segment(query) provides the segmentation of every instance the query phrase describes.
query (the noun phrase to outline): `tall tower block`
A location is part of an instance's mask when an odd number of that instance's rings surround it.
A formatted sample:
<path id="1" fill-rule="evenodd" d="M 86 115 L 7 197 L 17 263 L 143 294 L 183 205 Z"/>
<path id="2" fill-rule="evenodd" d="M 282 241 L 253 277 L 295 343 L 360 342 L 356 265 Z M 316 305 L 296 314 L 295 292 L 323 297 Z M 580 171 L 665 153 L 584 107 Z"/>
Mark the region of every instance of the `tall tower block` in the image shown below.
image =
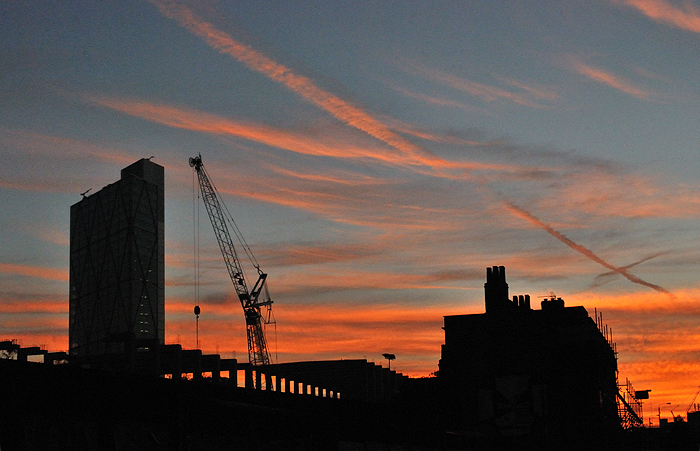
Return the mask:
<path id="1" fill-rule="evenodd" d="M 164 168 L 148 159 L 142 159 L 121 170 L 121 179 L 71 206 L 70 231 L 69 355 L 79 361 L 133 362 L 135 353 L 156 349 L 164 340 Z"/>

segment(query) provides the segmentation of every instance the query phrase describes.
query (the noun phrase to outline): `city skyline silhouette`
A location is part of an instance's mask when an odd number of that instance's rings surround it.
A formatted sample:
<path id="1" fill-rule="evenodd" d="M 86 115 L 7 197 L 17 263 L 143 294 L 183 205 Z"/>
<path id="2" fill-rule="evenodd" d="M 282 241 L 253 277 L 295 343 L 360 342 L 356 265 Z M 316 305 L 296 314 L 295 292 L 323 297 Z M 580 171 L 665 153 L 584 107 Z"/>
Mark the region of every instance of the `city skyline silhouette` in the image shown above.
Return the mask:
<path id="1" fill-rule="evenodd" d="M 700 332 L 697 231 L 700 217 L 696 113 L 698 8 L 672 0 L 519 3 L 447 2 L 429 7 L 416 3 L 359 4 L 352 2 L 282 4 L 143 0 L 90 5 L 74 0 L 50 4 L 33 0 L 3 5 L 2 115 L 0 119 L 0 190 L 3 245 L 0 251 L 0 338 L 57 352 L 70 350 L 70 207 L 117 180 L 116 171 L 144 158 L 165 168 L 165 342 L 241 361 L 247 352 L 246 326 L 205 215 L 199 214 L 201 271 L 199 324 L 194 316 L 194 239 L 198 213 L 190 157 L 202 153 L 217 185 L 266 272 L 275 301 L 276 330 L 269 331 L 269 347 L 275 362 L 352 359 L 387 365 L 382 353 L 395 354 L 391 369 L 416 378 L 438 371 L 444 316 L 482 313 L 483 268 L 495 264 L 507 266 L 510 284 L 537 301 L 553 292 L 569 305 L 603 313 L 617 346 L 620 377 L 651 391 L 648 405 L 665 420 L 687 407 L 698 387 Z"/>

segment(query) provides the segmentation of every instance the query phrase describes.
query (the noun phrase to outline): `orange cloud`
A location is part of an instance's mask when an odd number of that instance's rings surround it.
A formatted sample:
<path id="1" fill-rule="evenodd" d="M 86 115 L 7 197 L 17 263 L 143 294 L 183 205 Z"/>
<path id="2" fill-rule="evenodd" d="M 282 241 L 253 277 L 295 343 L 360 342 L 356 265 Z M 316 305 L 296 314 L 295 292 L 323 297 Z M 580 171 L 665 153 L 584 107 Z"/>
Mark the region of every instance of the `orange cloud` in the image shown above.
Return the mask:
<path id="1" fill-rule="evenodd" d="M 266 257 L 267 263 L 277 266 L 285 266 L 313 264 L 323 264 L 344 262 L 367 258 L 376 255 L 386 248 L 377 240 L 373 240 L 360 244 L 339 243 L 317 244 L 292 244 L 285 246 L 275 246 L 275 249 L 270 249 L 270 253 L 275 251 L 276 257 Z"/>
<path id="2" fill-rule="evenodd" d="M 530 86 L 520 82 L 505 78 L 500 78 L 506 83 L 525 92 L 517 92 L 477 82 L 464 78 L 436 69 L 430 69 L 414 62 L 406 63 L 406 67 L 413 72 L 427 79 L 435 81 L 458 90 L 466 92 L 471 95 L 479 98 L 486 102 L 493 102 L 499 100 L 505 100 L 525 106 L 537 108 L 544 108 L 545 106 L 534 100 L 556 100 L 556 94 L 549 90 Z"/>
<path id="3" fill-rule="evenodd" d="M 700 33 L 700 9 L 696 8 L 692 3 L 686 2 L 679 6 L 674 5 L 664 0 L 615 0 L 618 2 L 635 8 L 654 21 L 675 27 L 683 30 Z"/>
<path id="4" fill-rule="evenodd" d="M 454 281 L 445 274 L 412 274 L 371 271 L 348 270 L 340 272 L 325 273 L 321 268 L 314 277 L 314 273 L 305 268 L 304 272 L 307 276 L 300 285 L 298 277 L 291 273 L 285 274 L 275 279 L 275 285 L 282 289 L 298 291 L 303 290 L 321 289 L 332 290 L 359 289 L 382 289 L 386 290 L 419 289 L 446 289 L 467 290 L 472 289 L 461 286 L 453 286 L 448 283 Z"/>
<path id="5" fill-rule="evenodd" d="M 358 207 L 367 203 L 360 199 L 355 199 L 339 194 L 324 193 L 313 191 L 305 191 L 286 189 L 281 189 L 273 192 L 257 192 L 251 193 L 243 190 L 237 191 L 221 191 L 232 194 L 284 206 L 308 211 L 323 215 L 327 218 L 340 223 L 376 228 L 384 230 L 393 229 L 424 231 L 434 231 L 457 227 L 457 225 L 438 221 L 427 213 L 431 212 L 436 213 L 436 209 L 424 209 L 417 206 L 397 205 L 382 205 L 387 209 L 391 209 L 395 211 L 379 211 L 376 205 L 364 213 Z M 450 210 L 443 210 L 443 214 L 448 214 Z"/>
<path id="6" fill-rule="evenodd" d="M 280 362 L 290 361 L 347 358 L 366 358 L 379 364 L 385 364 L 381 357 L 382 352 L 393 352 L 398 356 L 392 367 L 411 376 L 425 376 L 436 370 L 440 354 L 440 345 L 444 343 L 443 315 L 483 313 L 480 293 L 477 303 L 460 301 L 440 304 L 380 303 L 302 304 L 276 303 L 274 309 L 278 324 L 267 326 L 268 347 Z M 700 351 L 700 289 L 674 292 L 675 300 L 650 292 L 617 294 L 588 292 L 564 297 L 568 305 L 585 305 L 592 317 L 595 306 L 604 313 L 604 320 L 614 331 L 613 338 L 618 344 L 620 376 L 629 378 L 637 389 L 652 389 L 652 402 L 686 406 L 697 387 L 696 375 L 700 367 L 695 355 Z M 67 349 L 67 301 L 46 299 L 38 302 L 7 301 L 0 304 L 0 329 L 7 338 L 14 338 L 13 334 L 21 334 L 23 346 L 45 345 L 51 351 Z M 235 296 L 231 295 L 230 299 L 217 303 L 203 303 L 199 327 L 200 343 L 205 352 L 246 360 L 245 319 Z M 166 342 L 178 342 L 189 348 L 195 348 L 195 324 L 192 301 L 184 298 L 169 298 L 166 303 Z M 404 288 L 427 282 L 418 277 L 410 278 L 405 283 L 381 274 L 362 285 L 368 287 Z M 348 286 L 358 285 L 358 280 L 370 275 L 357 273 L 347 280 Z M 340 280 L 331 278 L 325 285 L 337 285 Z M 481 283 L 474 283 L 475 289 L 480 291 Z"/>
<path id="7" fill-rule="evenodd" d="M 502 142 L 496 141 L 490 142 L 486 142 L 470 139 L 464 139 L 452 136 L 433 133 L 423 130 L 421 130 L 406 124 L 393 125 L 398 130 L 403 133 L 412 135 L 418 138 L 430 141 L 465 146 L 484 147 L 492 145 L 502 144 Z"/>
<path id="8" fill-rule="evenodd" d="M 483 303 L 456 302 L 439 305 L 383 304 L 374 302 L 370 304 L 274 304 L 277 327 L 267 326 L 268 347 L 283 361 L 352 358 L 367 358 L 381 364 L 381 352 L 393 352 L 399 357 L 391 366 L 411 376 L 424 376 L 436 370 L 440 354 L 440 346 L 444 343 L 443 316 L 449 315 L 483 313 Z M 667 298 L 652 293 L 612 295 L 587 293 L 566 298 L 567 305 L 585 305 L 592 318 L 595 305 L 604 312 L 604 322 L 614 330 L 613 338 L 618 344 L 620 375 L 631 379 L 637 389 L 652 389 L 655 399 L 676 404 L 687 403 L 697 383 L 693 380 L 699 365 L 691 356 L 698 352 L 700 340 L 700 325 L 682 336 L 667 325 L 673 321 L 674 306 L 682 312 L 695 310 L 695 316 L 689 318 L 687 324 L 697 323 L 699 291 L 676 293 L 679 301 L 670 303 Z M 229 356 L 235 349 L 237 358 L 246 360 L 245 323 L 240 307 L 233 299 L 229 302 L 202 306 L 200 321 L 200 339 L 205 350 L 211 352 L 218 351 Z M 194 343 L 194 321 L 191 302 L 183 301 L 170 301 L 167 312 L 169 341 L 178 337 L 185 343 Z M 648 344 L 640 347 L 642 341 Z M 656 311 L 659 306 L 664 310 Z"/>
<path id="9" fill-rule="evenodd" d="M 608 86 L 637 98 L 644 100 L 648 100 L 651 96 L 650 92 L 636 86 L 630 82 L 623 79 L 613 74 L 585 64 L 577 60 L 572 59 L 572 65 L 575 71 L 594 81 Z"/>
<path id="10" fill-rule="evenodd" d="M 459 190 L 452 188 L 451 195 L 434 196 L 435 189 L 425 190 L 422 180 L 380 178 L 376 176 L 370 177 L 334 170 L 320 172 L 282 169 L 264 162 L 262 166 L 274 172 L 269 178 L 270 182 L 264 182 L 266 175 L 262 173 L 249 174 L 239 173 L 231 177 L 232 172 L 220 171 L 225 183 L 217 176 L 220 194 L 253 199 L 268 203 L 311 212 L 336 222 L 373 228 L 394 233 L 398 230 L 431 231 L 462 230 L 467 216 L 473 223 L 476 219 L 472 210 L 465 205 L 465 200 L 458 195 Z M 257 186 L 253 192 L 249 187 L 253 185 Z"/>
<path id="11" fill-rule="evenodd" d="M 648 318 L 654 318 L 648 314 L 656 313 L 660 315 L 677 315 L 681 316 L 694 315 L 700 315 L 700 289 L 687 289 L 685 290 L 675 290 L 673 299 L 650 292 L 629 293 L 613 295 L 605 292 L 600 293 L 588 292 L 576 294 L 577 302 L 592 306 L 597 306 L 611 312 L 628 317 L 632 314 L 642 315 Z"/>
<path id="12" fill-rule="evenodd" d="M 352 245 L 346 246 L 290 246 L 269 256 L 264 248 L 262 259 L 266 268 L 283 266 L 284 270 L 276 272 L 273 282 L 275 296 L 295 296 L 305 293 L 323 293 L 347 290 L 405 290 L 412 289 L 435 290 L 472 290 L 463 282 L 475 278 L 473 272 L 466 270 L 447 270 L 443 265 L 436 268 L 427 265 L 420 274 L 410 274 L 394 271 L 378 269 L 376 262 L 384 252 L 392 252 L 389 245 L 379 249 Z M 218 281 L 223 280 L 224 268 L 217 268 L 213 277 Z M 358 270 L 353 267 L 359 261 L 372 267 L 365 270 Z M 178 285 L 170 283 L 170 287 L 192 285 L 188 282 Z M 230 287 L 224 283 L 220 286 L 227 291 Z M 398 241 L 392 247 L 400 245 Z"/>
<path id="13" fill-rule="evenodd" d="M 520 89 L 528 93 L 536 98 L 549 100 L 552 101 L 556 100 L 558 97 L 557 93 L 550 89 L 539 86 L 528 85 L 519 81 L 503 77 L 498 77 L 503 81 L 512 86 Z"/>
<path id="14" fill-rule="evenodd" d="M 369 158 L 378 160 L 388 165 L 400 166 L 413 165 L 414 161 L 406 156 L 368 145 L 348 145 L 349 137 L 341 138 L 324 137 L 332 142 L 328 144 L 305 133 L 296 133 L 258 124 L 236 121 L 212 114 L 192 109 L 155 104 L 143 101 L 102 97 L 86 97 L 87 101 L 134 116 L 176 128 L 238 137 L 282 149 L 306 155 L 331 157 L 344 159 L 359 158 Z M 529 168 L 518 165 L 510 165 L 469 161 L 454 162 L 441 160 L 439 164 L 433 166 L 437 169 L 452 169 L 460 171 L 489 171 L 518 173 L 527 172 Z M 452 175 L 446 172 L 426 172 L 413 167 L 414 171 L 434 176 L 449 178 L 466 178 L 464 174 Z"/>
<path id="15" fill-rule="evenodd" d="M 6 340 L 17 339 L 19 345 L 27 347 L 34 346 L 42 346 L 49 351 L 67 351 L 68 314 L 64 314 L 58 315 L 54 314 L 46 315 L 16 313 L 18 314 L 4 314 L 0 319 L 0 331 L 4 335 L 0 336 L 0 340 Z"/>
<path id="16" fill-rule="evenodd" d="M 337 171 L 333 171 L 333 175 L 326 171 L 323 175 L 320 174 L 304 173 L 267 165 L 271 170 L 275 172 L 286 176 L 313 182 L 327 182 L 335 184 L 358 186 L 356 185 L 372 185 L 385 184 L 388 183 L 378 178 L 369 176 L 364 174 L 352 173 L 343 173 L 342 177 Z"/>
<path id="17" fill-rule="evenodd" d="M 381 363 L 383 351 L 397 353 L 397 361 L 391 365 L 399 371 L 416 376 L 424 376 L 436 370 L 440 352 L 440 346 L 443 342 L 442 319 L 444 315 L 465 313 L 469 312 L 468 308 L 458 305 L 446 306 L 366 305 L 340 305 L 296 304 L 292 306 L 280 304 L 274 313 L 280 327 L 268 325 L 266 333 L 269 348 L 275 354 L 279 354 L 280 361 L 313 360 L 324 358 L 368 358 Z M 237 358 L 246 360 L 245 325 L 241 308 L 232 304 L 203 307 L 200 319 L 200 339 L 203 348 L 228 353 L 233 350 L 237 350 Z M 179 335 L 194 344 L 194 327 L 193 318 L 185 318 L 178 326 L 168 323 L 168 336 Z M 191 305 L 185 305 L 179 310 L 191 312 Z"/>
<path id="18" fill-rule="evenodd" d="M 467 105 L 463 103 L 447 98 L 430 96 L 428 95 L 411 91 L 402 87 L 394 86 L 393 89 L 407 97 L 419 100 L 426 103 L 446 107 L 456 108 L 469 111 L 478 111 L 483 114 L 488 114 L 485 110 Z"/>
<path id="19" fill-rule="evenodd" d="M 0 305 L 0 313 L 8 315 L 13 314 L 44 313 L 56 313 L 67 314 L 69 307 L 67 296 L 66 299 L 61 301 L 36 300 L 32 299 L 31 301 L 9 300 L 4 300 Z"/>
<path id="20" fill-rule="evenodd" d="M 619 371 L 622 377 L 629 378 L 637 389 L 652 389 L 652 403 L 665 405 L 669 403 L 683 407 L 675 410 L 676 414 L 683 413 L 698 385 L 696 376 L 700 367 L 697 356 L 700 351 L 700 288 L 673 291 L 674 299 L 650 292 L 612 294 L 587 292 L 568 299 L 566 305 L 585 305 L 591 317 L 595 306 L 603 315 L 603 320 L 613 331 L 613 341 L 617 343 Z"/>
<path id="21" fill-rule="evenodd" d="M 560 190 L 558 196 L 548 196 L 550 200 L 543 200 L 547 208 L 561 210 L 561 202 L 557 199 L 566 198 L 569 210 L 578 210 L 587 214 L 589 218 L 600 217 L 651 218 L 684 218 L 697 217 L 700 213 L 700 193 L 698 187 L 680 183 L 673 186 L 672 191 L 666 186 L 653 178 L 642 174 L 630 173 L 630 174 L 600 171 L 594 172 L 586 171 L 581 173 L 567 174 L 567 183 L 558 188 Z"/>
<path id="22" fill-rule="evenodd" d="M 29 328 L 21 332 L 21 339 L 11 335 L 0 336 L 0 340 L 17 340 L 17 344 L 23 347 L 29 347 L 38 346 L 50 352 L 68 352 L 68 338 L 67 329 L 68 325 L 66 320 L 65 326 L 65 330 L 40 331 Z"/>
<path id="23" fill-rule="evenodd" d="M 366 157 L 379 159 L 393 163 L 400 161 L 396 155 L 388 155 L 386 151 L 357 146 L 352 146 L 342 143 L 334 143 L 331 147 L 303 133 L 294 133 L 260 124 L 254 124 L 236 121 L 212 114 L 196 110 L 156 104 L 134 100 L 129 100 L 101 97 L 89 97 L 88 101 L 131 115 L 176 128 L 202 132 L 234 136 L 261 143 L 274 147 L 308 155 L 321 156 L 330 156 L 338 158 L 351 158 Z"/>
<path id="24" fill-rule="evenodd" d="M 49 351 L 66 351 L 68 347 L 68 299 L 59 300 L 48 298 L 39 297 L 19 299 L 13 296 L 7 297 L 0 304 L 0 340 L 9 340 L 16 339 L 20 346 L 41 346 Z"/>
<path id="25" fill-rule="evenodd" d="M 62 231 L 57 230 L 53 229 L 40 229 L 36 228 L 33 232 L 38 238 L 46 242 L 63 246 L 69 246 L 70 242 L 69 234 Z"/>
<path id="26" fill-rule="evenodd" d="M 0 272 L 5 273 L 45 279 L 61 281 L 67 282 L 69 279 L 69 275 L 67 269 L 58 269 L 45 267 L 22 265 L 14 264 L 0 263 Z"/>

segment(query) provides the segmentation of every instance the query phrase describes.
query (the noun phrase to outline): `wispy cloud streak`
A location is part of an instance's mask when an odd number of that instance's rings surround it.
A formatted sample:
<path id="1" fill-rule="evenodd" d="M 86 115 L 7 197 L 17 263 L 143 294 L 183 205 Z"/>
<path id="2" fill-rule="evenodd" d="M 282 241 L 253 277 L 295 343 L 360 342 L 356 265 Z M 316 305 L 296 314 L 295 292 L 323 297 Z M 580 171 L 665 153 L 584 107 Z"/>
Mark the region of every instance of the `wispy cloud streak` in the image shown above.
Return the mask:
<path id="1" fill-rule="evenodd" d="M 290 69 L 247 45 L 240 42 L 197 15 L 185 5 L 169 0 L 151 0 L 163 15 L 176 21 L 193 34 L 201 38 L 211 47 L 223 54 L 229 55 L 249 68 L 286 87 L 306 100 L 326 111 L 342 122 L 384 142 L 399 152 L 399 156 L 407 165 L 423 165 L 433 168 L 454 168 L 455 164 L 439 158 L 395 132 L 372 115 L 320 87 L 309 78 L 295 73 Z M 534 88 L 509 80 L 503 81 L 525 93 L 519 93 L 483 84 L 438 71 L 429 71 L 422 69 L 423 75 L 488 101 L 503 99 L 533 107 L 543 107 L 531 99 L 550 100 L 556 98 L 554 93 Z M 510 211 L 539 226 L 574 250 L 633 282 L 669 294 L 664 288 L 647 282 L 607 262 L 588 249 L 574 242 L 530 214 L 511 203 L 507 203 Z M 580 73 L 594 80 L 641 99 L 648 99 L 650 94 L 617 76 L 575 61 L 575 69 Z"/>
<path id="2" fill-rule="evenodd" d="M 134 116 L 172 127 L 201 132 L 239 137 L 271 146 L 308 155 L 323 156 L 330 156 L 340 158 L 365 157 L 381 159 L 393 162 L 397 161 L 397 156 L 390 156 L 370 147 L 352 146 L 344 144 L 339 144 L 328 145 L 304 134 L 295 133 L 257 123 L 237 121 L 197 110 L 134 100 L 103 97 L 86 97 L 87 101 Z"/>
<path id="3" fill-rule="evenodd" d="M 587 65 L 580 61 L 572 59 L 572 66 L 575 71 L 594 81 L 608 86 L 639 99 L 646 100 L 651 99 L 651 93 L 616 75 L 598 68 Z"/>
<path id="4" fill-rule="evenodd" d="M 455 100 L 441 97 L 436 97 L 425 94 L 414 92 L 399 86 L 394 86 L 391 88 L 407 97 L 419 100 L 427 103 L 444 107 L 450 107 L 465 110 L 477 110 L 477 109 Z M 479 108 L 479 112 L 486 114 L 487 113 Z"/>
<path id="5" fill-rule="evenodd" d="M 197 110 L 136 100 L 91 96 L 87 96 L 86 101 L 158 123 L 181 129 L 238 137 L 271 146 L 307 155 L 332 157 L 345 159 L 350 158 L 370 158 L 382 161 L 387 165 L 402 166 L 410 165 L 415 162 L 404 155 L 387 153 L 383 149 L 373 146 L 348 144 L 335 139 L 330 143 L 303 134 L 255 123 L 237 121 Z M 439 165 L 431 166 L 461 170 L 486 170 L 512 172 L 523 172 L 529 170 L 521 166 L 469 161 L 451 162 L 444 160 L 439 160 Z M 445 172 L 440 176 L 450 176 Z"/>
<path id="6" fill-rule="evenodd" d="M 416 74 L 422 77 L 445 85 L 458 90 L 465 92 L 486 102 L 493 102 L 499 100 L 506 100 L 520 105 L 537 108 L 544 108 L 543 104 L 536 102 L 543 100 L 555 100 L 557 96 L 554 92 L 545 89 L 533 87 L 520 82 L 504 78 L 500 78 L 505 83 L 524 92 L 519 92 L 477 82 L 439 70 L 431 68 L 427 68 L 412 62 L 406 65 Z"/>
<path id="7" fill-rule="evenodd" d="M 618 0 L 618 2 L 635 8 L 654 21 L 668 25 L 691 32 L 700 33 L 700 10 L 689 2 L 685 2 L 680 6 L 676 6 L 664 0 Z"/>
<path id="8" fill-rule="evenodd" d="M 203 39 L 207 44 L 221 53 L 231 56 L 251 69 L 285 86 L 308 101 L 328 112 L 341 121 L 384 142 L 410 158 L 413 164 L 432 165 L 442 166 L 444 162 L 430 153 L 389 129 L 387 126 L 363 110 L 350 104 L 339 97 L 319 87 L 310 78 L 295 73 L 290 69 L 249 46 L 239 42 L 226 33 L 216 28 L 212 23 L 205 21 L 184 5 L 169 0 L 151 0 L 165 16 L 177 21 L 181 25 L 195 35 Z"/>
<path id="9" fill-rule="evenodd" d="M 67 282 L 69 280 L 68 271 L 64 269 L 58 269 L 43 267 L 33 266 L 14 264 L 0 263 L 0 273 L 5 273 L 52 280 L 63 281 Z"/>
<path id="10" fill-rule="evenodd" d="M 639 284 L 668 295 L 673 296 L 669 291 L 660 286 L 645 281 L 634 275 L 629 273 L 626 268 L 622 267 L 619 268 L 606 261 L 584 246 L 576 243 L 527 211 L 508 201 L 502 201 L 505 208 L 512 213 L 543 229 L 563 243 L 572 249 L 615 273 L 619 274 L 635 284 Z"/>

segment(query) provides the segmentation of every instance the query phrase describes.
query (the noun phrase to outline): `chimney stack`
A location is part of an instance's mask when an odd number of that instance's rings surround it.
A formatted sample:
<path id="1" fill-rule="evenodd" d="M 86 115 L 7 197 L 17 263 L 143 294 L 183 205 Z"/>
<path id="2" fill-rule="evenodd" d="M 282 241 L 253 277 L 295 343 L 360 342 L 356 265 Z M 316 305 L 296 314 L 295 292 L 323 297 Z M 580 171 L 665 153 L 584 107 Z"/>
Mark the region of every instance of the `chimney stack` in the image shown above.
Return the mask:
<path id="1" fill-rule="evenodd" d="M 494 266 L 490 268 L 487 268 L 487 280 L 484 286 L 485 292 L 485 305 L 486 313 L 502 311 L 508 308 L 512 305 L 508 294 L 508 284 L 506 283 L 505 270 L 505 266 Z"/>

